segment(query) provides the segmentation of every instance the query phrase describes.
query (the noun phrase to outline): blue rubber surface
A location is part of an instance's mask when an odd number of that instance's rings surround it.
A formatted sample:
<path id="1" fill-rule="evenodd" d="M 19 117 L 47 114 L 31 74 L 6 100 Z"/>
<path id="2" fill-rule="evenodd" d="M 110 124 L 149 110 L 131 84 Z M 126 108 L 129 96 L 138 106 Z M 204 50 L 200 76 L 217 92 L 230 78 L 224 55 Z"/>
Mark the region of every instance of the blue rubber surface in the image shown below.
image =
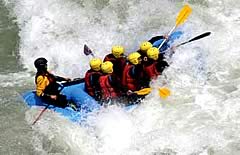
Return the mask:
<path id="1" fill-rule="evenodd" d="M 61 108 L 51 105 L 47 108 L 61 114 L 69 119 L 74 122 L 80 122 L 80 123 L 86 119 L 88 113 L 90 112 L 97 111 L 101 108 L 100 104 L 87 94 L 85 90 L 85 84 L 83 83 L 80 83 L 65 87 L 61 90 L 61 94 L 65 95 L 67 98 L 67 100 L 70 100 L 77 104 L 79 108 L 79 111 L 74 111 L 71 107 Z M 29 91 L 23 94 L 23 98 L 25 102 L 29 107 L 36 106 L 41 106 L 44 108 L 49 104 L 47 103 L 42 100 L 36 95 L 35 91 Z M 168 41 L 161 47 L 162 51 L 165 50 L 170 47 L 171 44 L 183 34 L 181 31 L 176 31 L 170 36 Z M 124 107 L 126 111 L 131 110 L 137 107 L 137 105 L 132 105 Z M 160 40 L 154 42 L 152 46 L 158 47 L 164 39 L 160 39 Z"/>

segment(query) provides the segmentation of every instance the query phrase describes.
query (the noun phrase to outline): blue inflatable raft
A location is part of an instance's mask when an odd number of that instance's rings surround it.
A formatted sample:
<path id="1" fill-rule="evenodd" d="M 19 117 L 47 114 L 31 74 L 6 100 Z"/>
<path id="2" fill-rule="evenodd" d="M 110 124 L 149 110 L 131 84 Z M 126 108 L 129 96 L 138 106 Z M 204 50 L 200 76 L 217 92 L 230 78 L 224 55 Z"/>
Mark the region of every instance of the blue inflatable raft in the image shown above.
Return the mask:
<path id="1" fill-rule="evenodd" d="M 35 91 L 29 91 L 23 94 L 23 97 L 24 101 L 29 107 L 36 106 L 44 108 L 48 106 L 48 110 L 49 109 L 58 113 L 66 117 L 72 121 L 81 123 L 82 122 L 87 118 L 87 114 L 90 112 L 98 111 L 101 107 L 99 103 L 96 101 L 90 96 L 89 96 L 85 90 L 85 82 L 80 82 L 82 83 L 78 83 L 64 87 L 61 91 L 61 94 L 65 95 L 67 98 L 67 100 L 69 100 L 75 103 L 79 106 L 79 110 L 77 111 L 74 110 L 70 107 L 62 108 L 51 105 L 45 102 L 36 95 Z M 161 51 L 163 51 L 169 48 L 174 41 L 175 40 L 179 38 L 182 34 L 182 32 L 180 31 L 176 31 L 170 36 L 168 41 L 162 45 L 160 52 Z M 153 46 L 158 47 L 164 39 L 161 39 L 156 41 L 153 44 Z M 124 106 L 125 110 L 129 110 L 133 109 L 138 105 L 130 105 L 125 107 Z"/>

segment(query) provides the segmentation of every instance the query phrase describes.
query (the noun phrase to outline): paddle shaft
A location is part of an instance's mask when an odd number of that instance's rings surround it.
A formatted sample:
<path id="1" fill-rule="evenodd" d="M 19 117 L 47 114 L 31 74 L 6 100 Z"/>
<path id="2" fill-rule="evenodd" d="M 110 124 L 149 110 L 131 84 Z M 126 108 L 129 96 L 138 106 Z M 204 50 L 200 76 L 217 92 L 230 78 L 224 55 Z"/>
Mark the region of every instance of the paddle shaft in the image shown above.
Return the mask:
<path id="1" fill-rule="evenodd" d="M 33 126 L 40 118 L 50 105 L 49 103 L 41 112 L 32 124 Z"/>
<path id="2" fill-rule="evenodd" d="M 178 15 L 176 19 L 175 25 L 172 29 L 168 34 L 168 38 L 176 28 L 183 23 L 184 23 L 190 14 L 192 10 L 191 10 L 190 6 L 186 5 L 180 10 L 180 13 L 179 11 Z M 160 49 L 167 40 L 167 38 L 165 38 L 158 48 L 160 51 Z"/>
<path id="3" fill-rule="evenodd" d="M 75 84 L 84 82 L 84 78 L 77 78 L 73 80 L 74 81 L 67 82 L 63 84 L 61 90 L 59 90 L 59 92 L 65 87 Z M 49 103 L 40 113 L 33 123 L 31 124 L 34 125 L 40 118 L 50 105 Z"/>
<path id="4" fill-rule="evenodd" d="M 186 44 L 190 42 L 198 40 L 208 36 L 212 33 L 210 32 L 206 32 L 193 38 L 189 40 L 184 42 L 177 45 L 176 47 L 178 47 L 182 45 Z"/>
<path id="5" fill-rule="evenodd" d="M 160 49 L 167 40 L 166 37 L 162 42 L 158 48 L 160 51 Z M 167 36 L 170 36 L 175 29 L 176 28 L 176 24 L 168 34 Z"/>

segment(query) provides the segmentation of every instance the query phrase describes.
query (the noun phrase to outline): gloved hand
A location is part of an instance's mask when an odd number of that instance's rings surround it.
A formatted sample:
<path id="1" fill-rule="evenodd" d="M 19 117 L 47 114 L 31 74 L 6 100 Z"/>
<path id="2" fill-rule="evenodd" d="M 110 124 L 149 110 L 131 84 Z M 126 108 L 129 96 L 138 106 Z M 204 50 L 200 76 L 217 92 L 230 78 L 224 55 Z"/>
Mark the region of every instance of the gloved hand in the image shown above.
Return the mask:
<path id="1" fill-rule="evenodd" d="M 101 99 L 101 92 L 99 91 L 95 91 L 94 96 L 94 97 L 96 101 L 100 101 Z"/>
<path id="2" fill-rule="evenodd" d="M 54 100 L 57 100 L 57 95 L 50 95 L 50 98 Z"/>
<path id="3" fill-rule="evenodd" d="M 128 90 L 126 94 L 128 95 L 126 96 L 132 95 L 134 92 L 130 90 Z"/>

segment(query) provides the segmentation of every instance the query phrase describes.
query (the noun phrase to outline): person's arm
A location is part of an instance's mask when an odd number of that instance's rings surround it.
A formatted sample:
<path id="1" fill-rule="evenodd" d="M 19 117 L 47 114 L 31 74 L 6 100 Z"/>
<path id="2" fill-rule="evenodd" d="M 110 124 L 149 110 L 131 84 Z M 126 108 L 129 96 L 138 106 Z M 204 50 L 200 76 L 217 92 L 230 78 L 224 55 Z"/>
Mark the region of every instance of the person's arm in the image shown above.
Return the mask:
<path id="1" fill-rule="evenodd" d="M 163 61 L 159 61 L 156 65 L 156 68 L 158 72 L 162 73 L 165 68 L 169 66 L 169 65 L 166 61 L 162 60 Z"/>
<path id="2" fill-rule="evenodd" d="M 100 101 L 102 96 L 101 91 L 100 84 L 99 83 L 99 79 L 101 75 L 99 74 L 93 74 L 88 78 L 90 78 L 89 81 L 90 81 L 90 85 L 92 86 L 94 92 L 94 96 L 95 100 Z"/>
<path id="3" fill-rule="evenodd" d="M 130 71 L 130 76 L 139 82 L 140 87 L 145 87 L 143 88 L 148 87 L 149 87 L 150 80 L 147 76 L 143 71 L 143 69 L 142 65 L 137 65 L 133 67 Z"/>
<path id="4" fill-rule="evenodd" d="M 157 62 L 158 61 L 163 61 L 161 60 L 165 59 L 165 57 L 163 53 L 159 53 L 158 58 Z"/>
<path id="5" fill-rule="evenodd" d="M 142 66 L 140 67 L 139 67 L 138 71 L 139 69 L 138 73 L 139 71 L 138 75 L 139 74 L 138 78 L 141 89 L 144 88 L 149 87 L 150 82 L 151 80 L 147 75 L 144 70 Z"/>
<path id="6" fill-rule="evenodd" d="M 122 85 L 120 79 L 115 75 L 113 74 L 109 76 L 109 80 L 111 85 L 115 88 L 120 91 L 125 92 L 128 90 L 127 87 L 125 87 Z"/>
<path id="7" fill-rule="evenodd" d="M 56 80 L 57 81 L 61 82 L 62 81 L 71 81 L 71 79 L 70 78 L 66 78 L 54 75 L 54 76 Z"/>
<path id="8" fill-rule="evenodd" d="M 98 74 L 93 74 L 89 77 L 90 79 L 90 85 L 95 89 L 99 90 L 100 88 L 99 79 L 100 75 Z"/>
<path id="9" fill-rule="evenodd" d="M 109 55 L 106 55 L 103 61 L 103 62 L 110 61 L 112 61 L 110 62 L 114 61 L 114 58 L 112 54 L 107 54 Z"/>
<path id="10" fill-rule="evenodd" d="M 139 75 L 140 75 L 141 69 L 140 65 L 136 65 L 138 66 L 133 66 L 129 71 L 129 75 L 134 79 L 138 79 Z"/>

